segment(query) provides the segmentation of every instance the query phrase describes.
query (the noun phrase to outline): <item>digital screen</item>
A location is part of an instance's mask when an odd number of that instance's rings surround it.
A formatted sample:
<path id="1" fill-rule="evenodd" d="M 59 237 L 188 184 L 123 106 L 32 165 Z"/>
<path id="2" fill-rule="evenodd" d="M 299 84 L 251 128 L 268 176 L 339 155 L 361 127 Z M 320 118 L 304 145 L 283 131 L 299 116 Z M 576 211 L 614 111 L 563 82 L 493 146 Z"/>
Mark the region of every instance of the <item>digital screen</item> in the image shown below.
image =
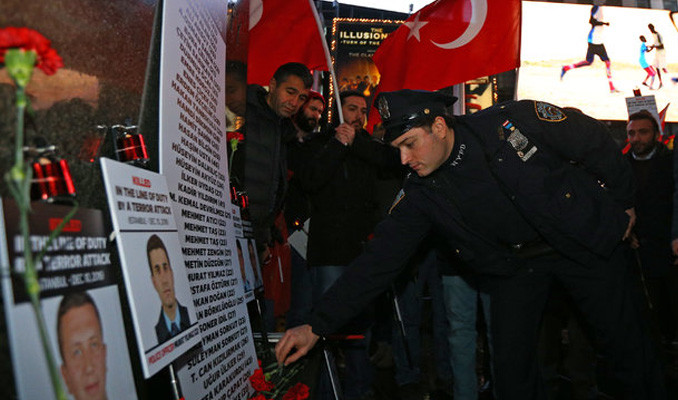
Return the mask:
<path id="1" fill-rule="evenodd" d="M 606 120 L 626 120 L 628 115 L 625 98 L 634 96 L 633 89 L 640 89 L 642 95 L 655 95 L 658 110 L 663 109 L 673 98 L 674 104 L 668 108 L 666 122 L 678 122 L 678 84 L 671 79 L 678 77 L 678 29 L 674 26 L 668 11 L 623 7 L 601 6 L 595 18 L 610 25 L 598 25 L 591 40 L 598 46 L 591 46 L 596 53 L 601 53 L 599 44 L 603 44 L 609 60 L 610 79 L 608 79 L 606 65 L 597 54 L 593 56 L 593 60 L 588 66 L 586 61 L 593 18 L 591 5 L 566 4 L 524 1 L 522 16 L 521 61 L 517 86 L 517 99 L 543 100 L 562 107 L 574 107 L 595 118 Z M 659 79 L 656 73 L 651 88 L 642 84 L 649 73 L 641 66 L 641 34 L 646 38 L 645 47 L 649 49 L 654 45 L 654 37 L 647 24 L 652 24 L 661 37 L 664 47 L 666 72 L 661 71 L 663 86 L 659 87 Z M 643 54 L 649 67 L 653 65 L 657 51 L 653 49 Z M 567 70 L 561 78 L 563 67 Z M 650 85 L 651 77 L 645 82 Z"/>

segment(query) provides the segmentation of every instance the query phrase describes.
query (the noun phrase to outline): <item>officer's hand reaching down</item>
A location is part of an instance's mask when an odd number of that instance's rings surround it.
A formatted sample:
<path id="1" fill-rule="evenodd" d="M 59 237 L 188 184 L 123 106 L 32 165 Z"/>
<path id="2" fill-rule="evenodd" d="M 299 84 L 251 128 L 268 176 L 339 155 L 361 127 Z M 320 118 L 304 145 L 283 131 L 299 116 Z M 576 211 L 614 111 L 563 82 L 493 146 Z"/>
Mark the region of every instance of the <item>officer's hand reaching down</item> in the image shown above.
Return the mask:
<path id="1" fill-rule="evenodd" d="M 287 330 L 275 348 L 276 357 L 279 364 L 289 365 L 308 353 L 311 350 L 318 340 L 319 336 L 313 333 L 310 325 L 307 324 Z M 296 348 L 296 352 L 288 356 L 291 350 Z"/>

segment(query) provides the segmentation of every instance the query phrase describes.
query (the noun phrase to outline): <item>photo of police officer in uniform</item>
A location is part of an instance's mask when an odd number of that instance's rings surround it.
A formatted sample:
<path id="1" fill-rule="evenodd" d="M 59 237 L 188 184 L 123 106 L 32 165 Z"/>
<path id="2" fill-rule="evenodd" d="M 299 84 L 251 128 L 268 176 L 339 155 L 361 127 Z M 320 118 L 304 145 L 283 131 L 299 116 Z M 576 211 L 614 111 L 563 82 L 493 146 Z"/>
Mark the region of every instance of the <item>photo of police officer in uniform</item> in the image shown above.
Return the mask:
<path id="1" fill-rule="evenodd" d="M 146 252 L 152 281 L 154 287 L 162 304 L 158 321 L 155 327 L 158 343 L 162 343 L 177 335 L 191 326 L 191 322 L 187 308 L 179 303 L 175 295 L 174 280 L 174 274 L 167 250 L 161 238 L 155 234 L 150 236 L 147 242 Z"/>

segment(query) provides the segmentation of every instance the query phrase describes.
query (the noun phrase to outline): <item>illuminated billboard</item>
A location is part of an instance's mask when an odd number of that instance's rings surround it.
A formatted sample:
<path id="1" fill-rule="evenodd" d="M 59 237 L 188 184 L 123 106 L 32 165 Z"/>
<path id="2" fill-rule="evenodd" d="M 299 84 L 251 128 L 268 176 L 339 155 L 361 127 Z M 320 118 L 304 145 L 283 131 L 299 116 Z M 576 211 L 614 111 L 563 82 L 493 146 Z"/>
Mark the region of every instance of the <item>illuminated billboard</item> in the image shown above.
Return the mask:
<path id="1" fill-rule="evenodd" d="M 517 88 L 517 98 L 544 100 L 563 107 L 575 107 L 596 118 L 608 120 L 627 120 L 626 97 L 633 96 L 633 90 L 639 88 L 643 95 L 655 95 L 659 110 L 673 99 L 675 104 L 669 107 L 666 121 L 678 122 L 678 85 L 671 78 L 678 77 L 678 31 L 672 22 L 668 11 L 621 7 L 603 6 L 596 8 L 590 5 L 567 4 L 523 1 L 521 52 L 521 60 Z M 660 88 L 658 75 L 648 76 L 648 68 L 641 67 L 641 34 L 646 40 L 643 55 L 648 67 L 652 66 L 657 55 L 662 56 L 654 47 L 655 39 L 647 24 L 653 24 L 655 31 L 659 33 L 663 42 L 666 71 L 660 70 L 663 84 Z M 604 58 L 605 51 L 609 60 L 609 74 Z"/>

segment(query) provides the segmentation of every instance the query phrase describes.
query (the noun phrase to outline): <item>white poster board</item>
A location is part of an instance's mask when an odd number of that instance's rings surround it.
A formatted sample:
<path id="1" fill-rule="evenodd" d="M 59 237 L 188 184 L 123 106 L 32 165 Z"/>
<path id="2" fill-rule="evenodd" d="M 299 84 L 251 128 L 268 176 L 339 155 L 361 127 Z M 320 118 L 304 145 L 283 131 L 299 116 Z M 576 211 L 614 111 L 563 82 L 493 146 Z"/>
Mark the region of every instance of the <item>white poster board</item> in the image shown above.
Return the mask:
<path id="1" fill-rule="evenodd" d="M 194 346 L 200 343 L 201 337 L 192 295 L 182 254 L 173 209 L 169 197 L 166 180 L 162 175 L 101 157 L 102 172 L 116 237 L 129 302 L 144 375 L 147 379 Z"/>
<path id="2" fill-rule="evenodd" d="M 41 292 L 41 305 L 51 345 L 55 352 L 56 363 L 70 399 L 86 395 L 90 398 L 137 399 L 116 280 L 101 210 L 79 209 L 47 251 L 44 259 L 36 265 Z M 18 397 L 22 399 L 55 399 L 34 313 L 28 301 L 22 278 L 17 273 L 8 274 L 9 266 L 23 270 L 23 243 L 18 227 L 18 211 L 13 201 L 0 201 L 0 252 L 3 274 L 2 282 L 9 340 Z M 31 205 L 32 212 L 29 217 L 34 256 L 43 249 L 50 233 L 70 211 L 70 207 L 36 202 Z M 81 367 L 84 361 L 88 366 L 86 373 Z"/>
<path id="3" fill-rule="evenodd" d="M 246 399 L 252 390 L 247 379 L 257 366 L 256 358 L 240 276 L 240 269 L 233 265 L 236 248 L 232 235 L 233 225 L 230 213 L 228 172 L 226 156 L 225 77 L 226 46 L 212 15 L 227 15 L 227 2 L 214 0 L 177 0 L 164 2 L 163 15 L 160 84 L 160 170 L 167 178 L 172 201 L 176 211 L 182 249 L 189 272 L 191 289 L 195 296 L 202 337 L 202 352 L 176 367 L 183 394 L 187 400 L 211 398 Z"/>

